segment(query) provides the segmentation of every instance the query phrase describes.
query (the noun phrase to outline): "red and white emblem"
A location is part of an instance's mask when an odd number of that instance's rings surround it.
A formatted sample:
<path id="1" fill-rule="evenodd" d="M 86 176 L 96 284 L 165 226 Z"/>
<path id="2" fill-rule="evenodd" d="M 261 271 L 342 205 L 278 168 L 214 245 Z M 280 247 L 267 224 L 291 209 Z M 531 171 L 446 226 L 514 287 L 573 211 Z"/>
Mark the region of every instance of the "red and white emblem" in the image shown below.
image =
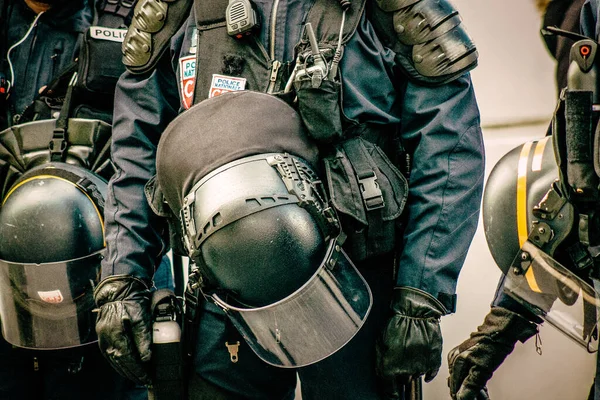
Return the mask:
<path id="1" fill-rule="evenodd" d="M 180 75 L 180 87 L 182 103 L 183 106 L 186 110 L 190 108 L 193 103 L 195 85 L 196 75 L 196 58 L 195 54 L 190 56 L 182 57 L 179 59 Z"/>
<path id="2" fill-rule="evenodd" d="M 41 300 L 47 303 L 56 304 L 61 303 L 64 299 L 64 298 L 60 290 L 56 289 L 58 290 L 46 291 L 38 291 L 38 295 L 40 296 Z"/>

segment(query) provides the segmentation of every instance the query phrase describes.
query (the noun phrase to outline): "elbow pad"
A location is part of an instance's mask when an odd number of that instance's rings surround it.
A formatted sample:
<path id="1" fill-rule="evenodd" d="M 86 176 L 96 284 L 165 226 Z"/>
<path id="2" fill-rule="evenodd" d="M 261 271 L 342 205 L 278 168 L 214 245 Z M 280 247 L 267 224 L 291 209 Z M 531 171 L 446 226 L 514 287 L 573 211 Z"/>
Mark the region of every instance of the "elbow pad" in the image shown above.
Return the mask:
<path id="1" fill-rule="evenodd" d="M 136 5 L 134 15 L 125 38 L 122 44 L 123 63 L 130 72 L 136 74 L 142 74 L 152 69 L 170 44 L 170 39 L 185 21 L 189 14 L 193 0 L 139 0 Z"/>
<path id="2" fill-rule="evenodd" d="M 478 53 L 473 42 L 465 30 L 462 20 L 457 10 L 446 0 L 376 0 L 377 5 L 371 8 L 371 17 L 373 25 L 384 44 L 396 53 L 396 62 L 409 79 L 425 85 L 437 85 L 450 82 L 477 66 Z"/>

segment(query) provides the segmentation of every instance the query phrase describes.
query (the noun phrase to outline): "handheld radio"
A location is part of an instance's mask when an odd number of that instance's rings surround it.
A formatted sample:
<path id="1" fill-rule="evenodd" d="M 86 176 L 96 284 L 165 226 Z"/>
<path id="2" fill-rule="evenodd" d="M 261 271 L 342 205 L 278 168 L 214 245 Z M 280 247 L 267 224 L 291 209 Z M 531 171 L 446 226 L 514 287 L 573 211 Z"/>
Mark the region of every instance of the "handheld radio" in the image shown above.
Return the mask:
<path id="1" fill-rule="evenodd" d="M 250 0 L 230 0 L 226 10 L 226 22 L 228 35 L 240 39 L 251 34 L 254 29 L 258 26 L 258 18 L 255 10 Z"/>

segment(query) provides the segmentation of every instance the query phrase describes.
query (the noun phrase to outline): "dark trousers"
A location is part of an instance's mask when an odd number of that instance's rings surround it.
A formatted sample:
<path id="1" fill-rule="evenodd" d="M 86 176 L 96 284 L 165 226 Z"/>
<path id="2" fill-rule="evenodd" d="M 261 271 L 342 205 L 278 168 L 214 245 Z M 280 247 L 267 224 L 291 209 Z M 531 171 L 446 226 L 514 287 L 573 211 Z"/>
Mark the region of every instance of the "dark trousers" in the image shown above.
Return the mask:
<path id="1" fill-rule="evenodd" d="M 24 400 L 147 400 L 147 391 L 145 387 L 137 386 L 132 382 L 118 375 L 104 359 L 95 343 L 73 349 L 33 351 L 14 347 L 0 337 L 0 400 L 7 400 L 17 399 Z"/>
<path id="2" fill-rule="evenodd" d="M 306 367 L 295 369 L 278 368 L 267 364 L 257 357 L 229 321 L 222 310 L 212 304 L 205 303 L 200 322 L 195 361 L 196 374 L 191 380 L 189 394 L 190 400 L 211 399 L 293 399 L 298 375 L 300 379 L 303 400 L 319 399 L 370 400 L 379 400 L 375 370 L 375 342 L 389 316 L 389 306 L 393 284 L 393 258 L 389 256 L 371 260 L 357 266 L 373 292 L 374 304 L 366 322 L 353 339 L 343 348 L 324 360 Z M 232 362 L 225 343 L 234 343 L 240 341 L 237 363 Z"/>

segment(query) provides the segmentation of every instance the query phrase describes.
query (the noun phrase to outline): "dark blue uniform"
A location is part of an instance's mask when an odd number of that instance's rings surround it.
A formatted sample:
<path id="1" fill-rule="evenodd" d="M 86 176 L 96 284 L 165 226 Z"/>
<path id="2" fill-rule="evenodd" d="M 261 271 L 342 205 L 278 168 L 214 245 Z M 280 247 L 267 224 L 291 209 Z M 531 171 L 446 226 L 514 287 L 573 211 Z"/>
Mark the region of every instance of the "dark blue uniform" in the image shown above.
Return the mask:
<path id="1" fill-rule="evenodd" d="M 62 4 L 44 13 L 36 20 L 36 14 L 21 0 L 0 2 L 3 25 L 0 29 L 0 38 L 2 51 L 0 73 L 10 81 L 10 97 L 0 101 L 0 130 L 18 122 L 19 116 L 38 94 L 39 90 L 63 72 L 77 57 L 83 34 L 92 23 L 94 2 L 86 0 L 76 0 Z M 0 399 L 57 399 L 140 400 L 147 399 L 147 389 L 136 385 L 117 374 L 103 358 L 95 343 L 73 349 L 46 351 L 37 351 L 14 348 L 0 337 Z M 161 269 L 162 286 L 171 286 L 170 264 Z"/>
<path id="2" fill-rule="evenodd" d="M 387 316 L 392 286 L 417 287 L 437 297 L 454 295 L 458 276 L 477 225 L 484 172 L 484 154 L 478 110 L 469 74 L 434 89 L 409 82 L 394 63 L 394 53 L 382 45 L 369 21 L 363 16 L 357 31 L 346 46 L 341 63 L 343 82 L 343 106 L 345 115 L 354 121 L 382 124 L 400 124 L 402 140 L 412 150 L 413 161 L 408 202 L 408 218 L 400 256 L 395 259 L 390 255 L 364 261 L 358 265 L 374 292 L 375 303 L 367 324 L 347 346 L 322 362 L 297 370 L 302 383 L 303 398 L 377 399 L 374 365 L 374 342 Z M 167 249 L 162 233 L 162 223 L 151 211 L 144 198 L 144 185 L 155 173 L 156 148 L 162 132 L 170 121 L 183 111 L 190 87 L 179 60 L 195 55 L 195 18 L 191 16 L 172 39 L 170 48 L 154 70 L 144 75 L 124 74 L 117 85 L 112 152 L 118 171 L 110 182 L 106 213 L 108 254 L 103 263 L 103 276 L 123 274 L 149 280 L 157 260 Z M 227 391 L 246 398 L 286 398 L 292 396 L 296 380 L 295 371 L 271 367 L 260 361 L 240 338 L 239 362 L 232 364 L 224 342 L 237 341 L 235 329 L 228 324 L 224 314 L 211 305 L 206 305 L 201 319 L 195 364 L 198 375 Z M 259 39 L 270 58 L 284 63 L 293 60 L 293 46 L 300 40 L 303 19 L 312 3 L 300 0 L 256 0 L 257 8 L 262 22 Z"/>
<path id="3" fill-rule="evenodd" d="M 6 112 L 10 113 L 5 124 L 12 125 L 12 118 L 16 121 L 18 117 L 33 100 L 41 88 L 46 85 L 70 64 L 74 61 L 78 53 L 78 45 L 83 34 L 92 22 L 92 12 L 91 3 L 87 0 L 78 0 L 68 3 L 65 7 L 54 10 L 50 10 L 40 16 L 36 24 L 32 27 L 36 16 L 34 12 L 25 5 L 24 1 L 5 1 L 6 23 L 2 28 L 3 53 L 0 73 L 10 82 L 10 94 L 8 102 L 4 104 L 0 120 L 6 117 Z M 12 74 L 8 61 L 9 57 L 12 64 Z M 19 45 L 13 46 L 21 41 Z"/>

